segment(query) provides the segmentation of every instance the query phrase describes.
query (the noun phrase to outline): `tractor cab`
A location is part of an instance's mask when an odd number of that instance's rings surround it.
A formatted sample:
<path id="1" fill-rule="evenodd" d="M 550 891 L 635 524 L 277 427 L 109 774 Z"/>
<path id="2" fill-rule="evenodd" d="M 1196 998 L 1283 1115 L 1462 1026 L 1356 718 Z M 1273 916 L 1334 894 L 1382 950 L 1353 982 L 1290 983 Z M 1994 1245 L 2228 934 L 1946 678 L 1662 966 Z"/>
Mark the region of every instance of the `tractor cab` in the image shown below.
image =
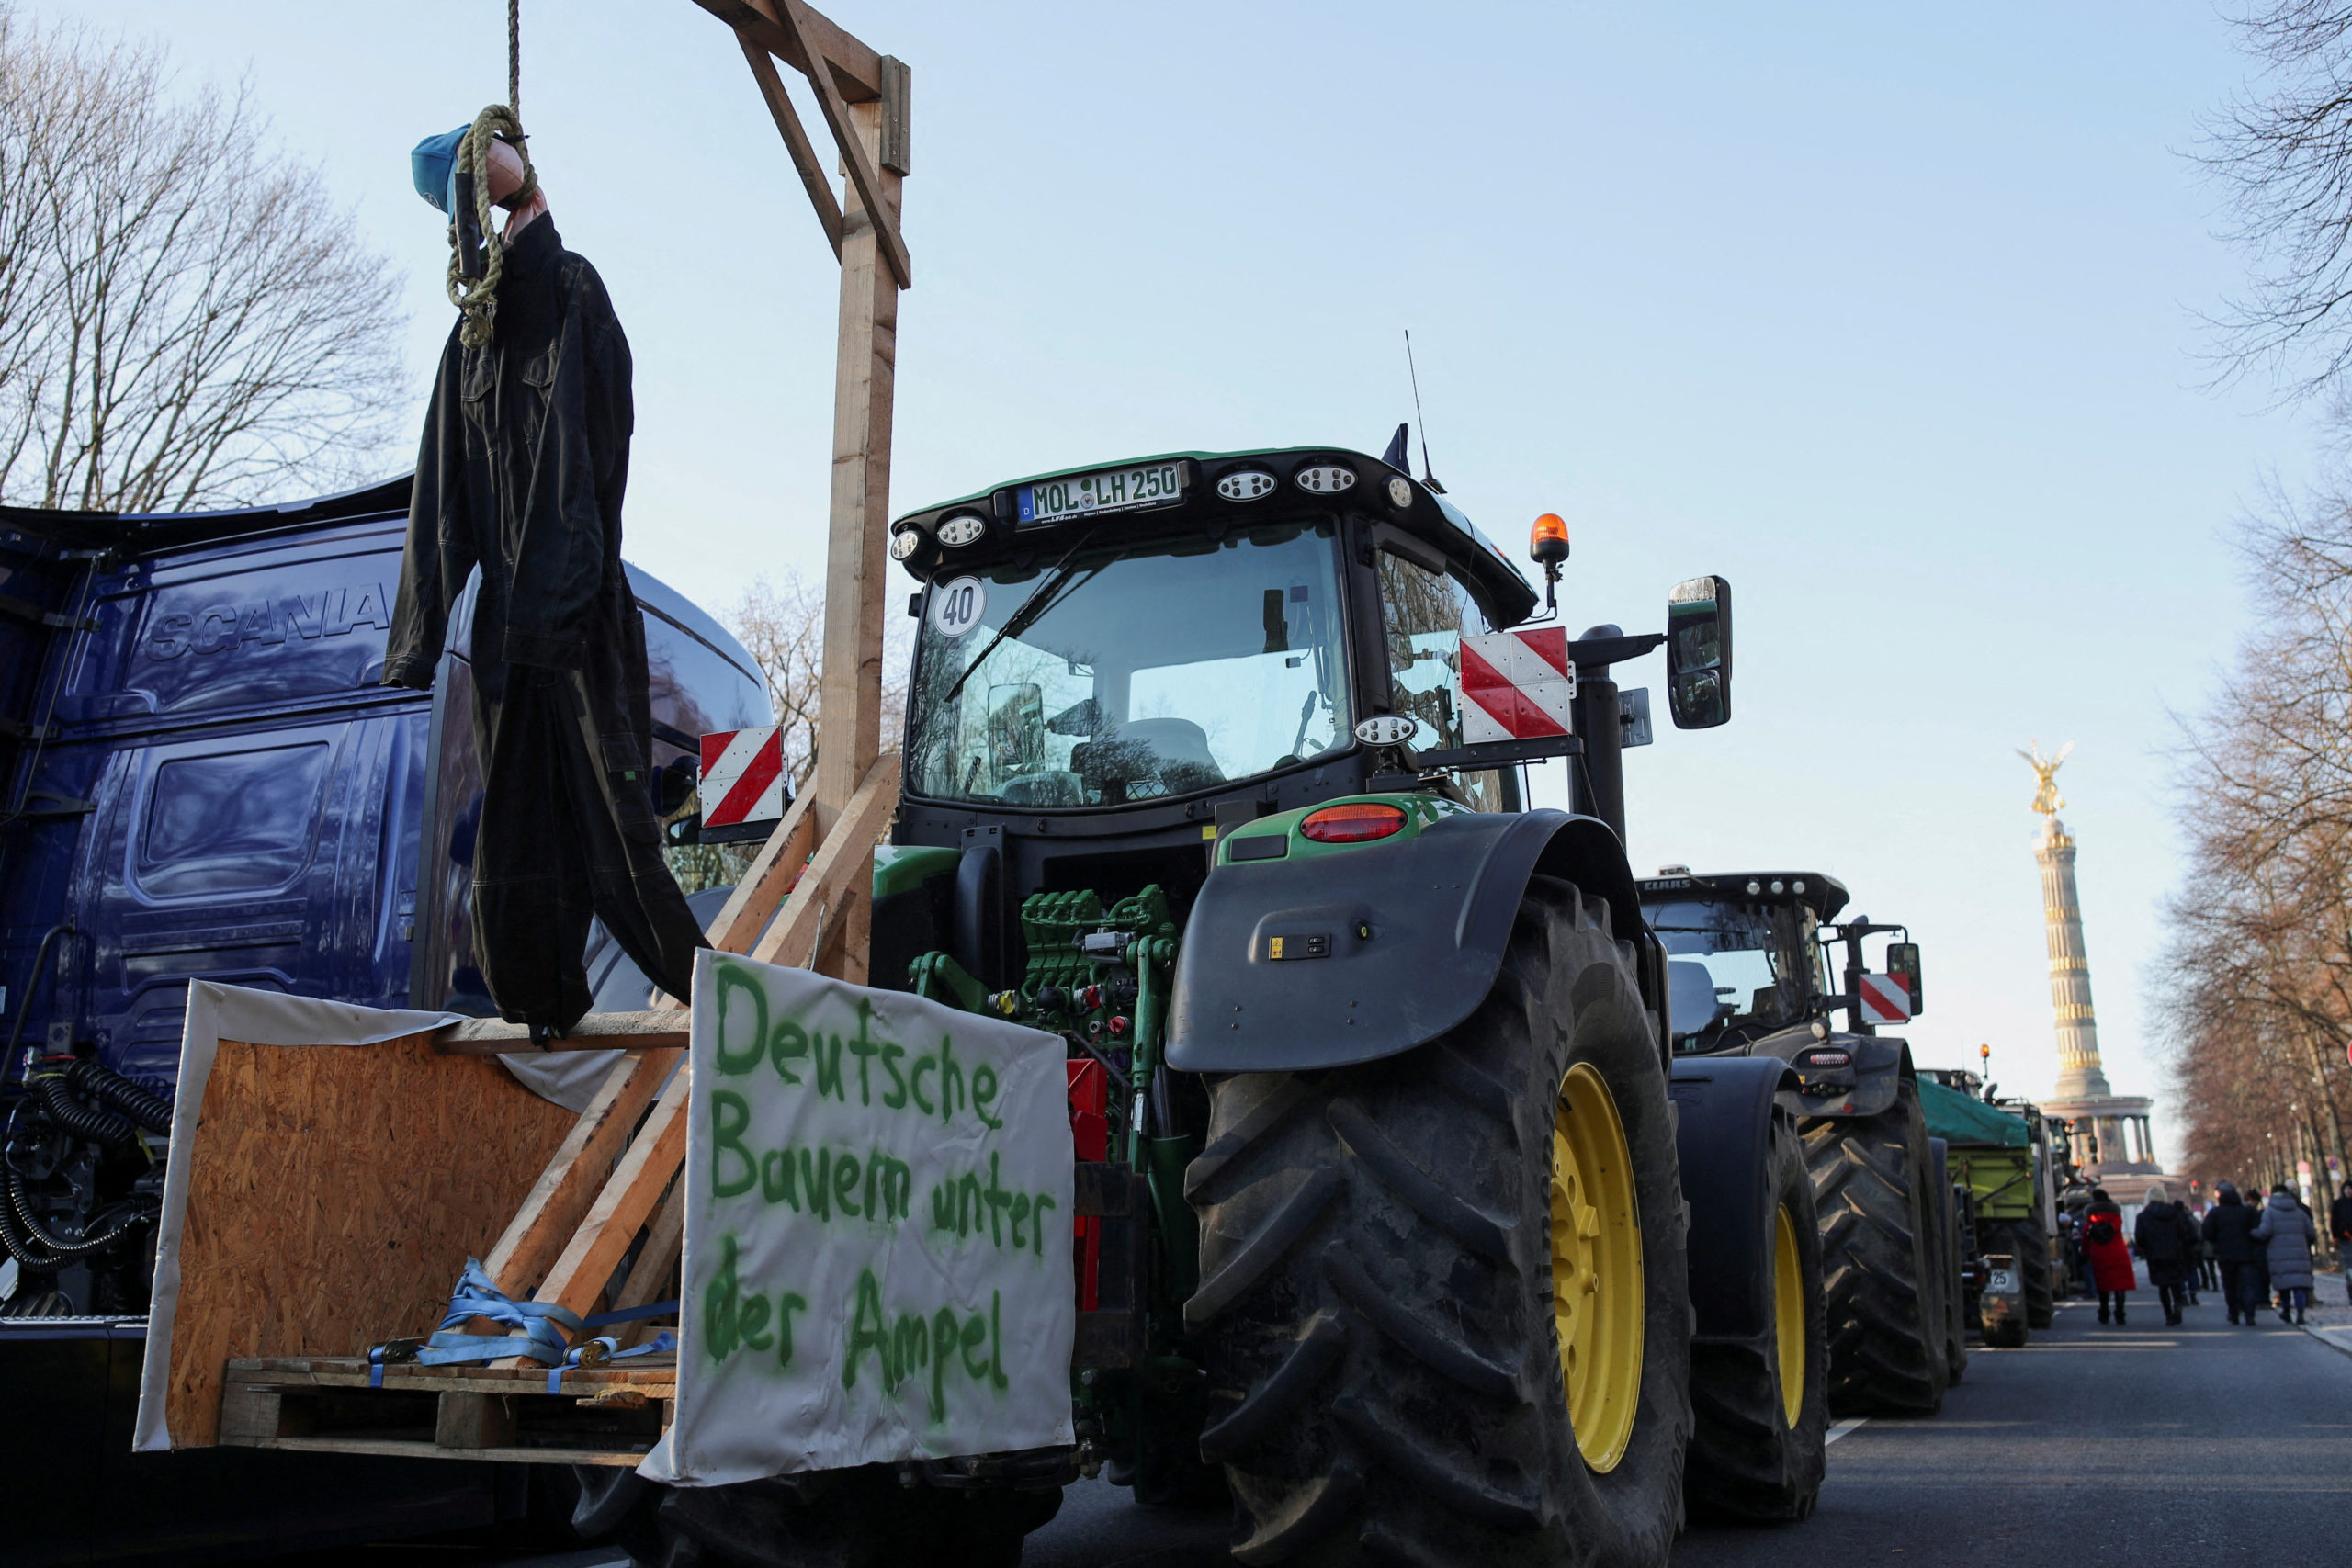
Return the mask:
<path id="1" fill-rule="evenodd" d="M 1571 723 L 1523 740 L 1464 702 L 1462 643 L 1530 622 L 1540 599 L 1515 563 L 1440 493 L 1391 465 L 1351 450 L 1317 447 L 1225 454 L 1187 452 L 1014 481 L 903 516 L 893 526 L 889 552 L 921 585 L 907 608 L 919 624 L 907 708 L 902 804 L 876 909 L 877 982 L 900 985 L 904 961 L 940 946 L 992 989 L 1020 979 L 1018 906 L 1035 893 L 1091 891 L 1107 906 L 1159 886 L 1182 927 L 1222 834 L 1261 818 L 1375 791 L 1419 793 L 1476 812 L 1521 811 L 1521 761 L 1575 749 Z M 1555 630 L 1560 690 L 1571 688 L 1565 635 Z"/>
<path id="2" fill-rule="evenodd" d="M 1665 953 L 1671 1048 L 1679 1055 L 1770 1055 L 1787 1061 L 1795 1076 L 1783 1102 L 1792 1112 L 1807 1117 L 1871 1117 L 1885 1111 L 1915 1074 L 1905 1040 L 1876 1036 L 1878 1026 L 1905 1021 L 1923 1010 L 1919 953 L 1905 926 L 1871 922 L 1866 916 L 1834 924 L 1850 897 L 1838 879 L 1810 871 L 1700 874 L 1670 865 L 1640 885 L 1645 918 Z M 1864 939 L 1886 937 L 1880 973 L 1865 967 Z M 1842 970 L 1832 970 L 1830 947 L 1844 948 Z M 1838 1010 L 1847 1013 L 1843 1030 L 1835 1027 Z"/>
<path id="3" fill-rule="evenodd" d="M 1838 879 L 1815 873 L 1780 872 L 1694 876 L 1682 867 L 1669 867 L 1640 885 L 1645 918 L 1666 951 L 1672 1042 L 1677 1054 L 1705 1054 L 1737 1048 L 1823 1017 L 1835 1001 L 1817 937 L 1848 902 L 1849 891 Z"/>

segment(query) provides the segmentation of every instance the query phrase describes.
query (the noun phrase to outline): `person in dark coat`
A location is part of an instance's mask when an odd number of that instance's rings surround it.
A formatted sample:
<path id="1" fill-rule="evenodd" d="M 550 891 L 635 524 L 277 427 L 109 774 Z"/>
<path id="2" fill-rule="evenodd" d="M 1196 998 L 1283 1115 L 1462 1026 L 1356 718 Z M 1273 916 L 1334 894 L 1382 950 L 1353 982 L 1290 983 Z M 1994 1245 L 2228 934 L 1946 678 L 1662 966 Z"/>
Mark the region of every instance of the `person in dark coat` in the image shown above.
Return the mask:
<path id="1" fill-rule="evenodd" d="M 2344 1269 L 2347 1301 L 2352 1301 L 2352 1185 L 2340 1188 L 2330 1208 L 2330 1229 L 2332 1245 Z"/>
<path id="2" fill-rule="evenodd" d="M 2169 1201 L 2166 1190 L 2159 1184 L 2150 1187 L 2133 1227 L 2134 1245 L 2140 1258 L 2146 1263 L 2149 1281 L 2157 1291 L 2167 1326 L 2183 1323 L 2184 1292 L 2193 1279 L 2193 1255 L 2201 1239 L 2183 1206 Z"/>
<path id="3" fill-rule="evenodd" d="M 2285 1184 L 2274 1184 L 2259 1222 L 2250 1235 L 2265 1246 L 2271 1288 L 2278 1292 L 2278 1308 L 2281 1323 L 2302 1324 L 2312 1281 L 2312 1250 L 2318 1235 L 2315 1221 Z"/>
<path id="4" fill-rule="evenodd" d="M 2126 1238 L 2120 1210 L 2103 1189 L 2094 1188 L 2091 1201 L 2082 1215 L 2082 1245 L 2099 1303 L 2098 1320 L 2105 1324 L 2111 1316 L 2117 1325 L 2126 1324 L 2126 1296 L 2138 1286 L 2130 1243 Z"/>
<path id="5" fill-rule="evenodd" d="M 543 1037 L 566 1033 L 592 1004 L 583 959 L 592 919 L 599 919 L 647 976 L 673 998 L 687 997 L 701 930 L 662 856 L 644 626 L 622 562 L 622 510 L 633 423 L 631 351 L 596 270 L 565 246 L 517 152 L 502 141 L 491 147 L 490 196 L 511 208 L 486 342 L 481 322 L 462 318 L 445 347 L 426 414 L 383 683 L 423 690 L 434 685 L 451 615 L 478 571 L 470 645 L 474 728 L 485 791 L 474 852 L 472 924 L 475 955 L 501 1015 Z M 444 209 L 424 172 L 420 148 L 419 188 Z"/>
<path id="6" fill-rule="evenodd" d="M 2234 1185 L 2225 1179 L 2216 1186 L 2216 1200 L 2201 1224 L 2204 1238 L 2213 1248 L 2231 1323 L 2253 1325 L 2261 1296 L 2256 1276 L 2257 1259 L 2264 1248 L 2251 1235 L 2261 1217 L 2253 1207 L 2245 1204 Z"/>

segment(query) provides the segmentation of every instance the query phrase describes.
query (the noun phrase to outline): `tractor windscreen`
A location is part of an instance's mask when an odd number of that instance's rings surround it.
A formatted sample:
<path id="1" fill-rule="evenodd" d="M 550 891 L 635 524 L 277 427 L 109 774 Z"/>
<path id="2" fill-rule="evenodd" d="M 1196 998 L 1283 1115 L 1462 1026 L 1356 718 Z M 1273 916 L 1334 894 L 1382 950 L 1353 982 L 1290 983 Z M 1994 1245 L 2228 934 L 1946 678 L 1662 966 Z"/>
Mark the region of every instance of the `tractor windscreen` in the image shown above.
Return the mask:
<path id="1" fill-rule="evenodd" d="M 1708 1049 L 1732 1031 L 1758 1034 L 1801 1021 L 1808 1010 L 1811 945 L 1800 908 L 1790 903 L 1676 900 L 1646 905 L 1645 915 L 1667 952 L 1671 1029 L 1677 1049 Z"/>
<path id="2" fill-rule="evenodd" d="M 914 669 L 908 761 L 909 790 L 921 795 L 1046 808 L 1098 806 L 1186 794 L 1337 751 L 1352 742 L 1332 527 L 1328 522 L 1274 525 L 1211 539 L 1111 543 L 1107 526 L 1068 558 L 999 563 L 935 582 L 928 597 Z"/>

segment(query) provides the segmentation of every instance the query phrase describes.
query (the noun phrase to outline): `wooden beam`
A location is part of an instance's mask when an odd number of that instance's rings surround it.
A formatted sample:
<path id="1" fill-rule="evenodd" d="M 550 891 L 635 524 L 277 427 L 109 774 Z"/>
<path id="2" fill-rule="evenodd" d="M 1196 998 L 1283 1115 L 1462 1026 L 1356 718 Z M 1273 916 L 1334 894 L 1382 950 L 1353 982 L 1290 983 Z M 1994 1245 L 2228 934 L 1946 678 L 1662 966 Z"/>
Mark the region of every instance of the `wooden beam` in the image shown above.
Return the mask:
<path id="1" fill-rule="evenodd" d="M 871 101 L 883 94 L 885 70 L 875 51 L 820 14 L 804 6 L 797 35 L 785 27 L 772 0 L 695 0 L 697 5 L 815 81 L 814 60 L 801 40 L 805 38 L 830 67 L 828 74 L 843 98 L 853 102 Z"/>
<path id="2" fill-rule="evenodd" d="M 665 1299 L 681 1259 L 686 1189 L 682 1173 L 673 1181 L 650 1225 L 646 1241 L 621 1288 L 615 1308 L 633 1307 Z M 624 1349 L 647 1342 L 657 1332 L 646 1319 L 613 1328 Z"/>
<path id="3" fill-rule="evenodd" d="M 443 1029 L 432 1036 L 435 1050 L 443 1055 L 481 1056 L 620 1048 L 684 1048 L 689 1040 L 684 1013 L 668 1009 L 645 1011 L 587 1014 L 581 1019 L 569 1035 L 537 1047 L 530 1043 L 528 1026 L 494 1020 L 472 1020 Z"/>
<path id="4" fill-rule="evenodd" d="M 843 216 L 827 176 L 767 51 L 739 31 L 737 38 L 756 82 L 837 258 L 842 254 Z"/>
<path id="5" fill-rule="evenodd" d="M 899 288 L 880 256 L 880 242 L 855 183 L 847 191 L 837 355 L 833 465 L 828 530 L 826 598 L 817 761 L 809 789 L 818 803 L 820 829 L 830 837 L 835 818 L 858 791 L 881 750 L 881 666 L 887 592 L 893 569 L 887 553 Z M 883 112 L 876 104 L 848 107 L 854 137 L 870 152 L 878 142 Z M 857 942 L 854 968 L 862 971 L 865 944 Z M 899 175 L 880 175 L 895 197 Z M 792 949 L 796 964 L 806 946 Z"/>
<path id="6" fill-rule="evenodd" d="M 900 289 L 912 287 L 910 259 L 899 231 L 900 177 L 879 165 L 882 121 L 879 99 L 861 105 L 854 116 L 831 72 L 811 74 L 821 113 L 838 143 L 855 199 L 852 211 L 862 209 L 876 233 L 885 264 Z M 824 19 L 800 0 L 774 0 L 785 29 L 793 33 L 806 53 L 814 58 Z M 854 262 L 845 251 L 842 255 L 845 286 Z M 848 325 L 845 293 L 844 328 Z"/>
<path id="7" fill-rule="evenodd" d="M 709 943 L 719 951 L 748 953 L 817 847 L 818 824 L 813 792 L 804 791 L 797 796 L 777 829 L 770 834 L 711 926 Z"/>
<path id="8" fill-rule="evenodd" d="M 535 1298 L 586 1316 L 667 1185 L 679 1171 L 685 1145 L 692 1064 L 682 1062 L 636 1139 L 631 1144 L 536 1292 Z M 521 1359 L 509 1358 L 492 1365 L 517 1365 Z"/>
<path id="9" fill-rule="evenodd" d="M 519 1300 L 539 1284 L 589 1211 L 646 1106 L 651 1102 L 672 1064 L 680 1061 L 679 1051 L 631 1050 L 615 1066 L 484 1261 L 485 1273 L 511 1297 Z M 501 1332 L 477 1318 L 472 1325 L 477 1331 Z"/>
<path id="10" fill-rule="evenodd" d="M 852 906 L 870 902 L 873 845 L 887 827 L 899 801 L 899 754 L 893 750 L 879 757 L 827 837 L 789 904 L 748 955 L 757 962 L 805 968 L 821 952 L 828 928 L 835 929 Z"/>

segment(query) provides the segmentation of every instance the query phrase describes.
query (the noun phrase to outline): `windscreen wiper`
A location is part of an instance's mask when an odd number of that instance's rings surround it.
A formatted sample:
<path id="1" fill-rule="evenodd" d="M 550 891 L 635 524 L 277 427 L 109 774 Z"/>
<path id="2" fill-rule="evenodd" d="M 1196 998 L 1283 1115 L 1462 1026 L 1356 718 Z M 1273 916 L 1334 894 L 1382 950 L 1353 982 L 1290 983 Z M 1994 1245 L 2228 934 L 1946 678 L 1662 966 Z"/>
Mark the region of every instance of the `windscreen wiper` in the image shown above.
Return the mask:
<path id="1" fill-rule="evenodd" d="M 1027 629 L 1062 597 L 1064 589 L 1090 580 L 1105 568 L 1098 565 L 1074 583 L 1071 561 L 1099 530 L 1099 525 L 1080 536 L 1045 581 L 1040 583 L 941 698 L 942 705 L 954 699 L 989 655 L 1003 641 Z"/>

